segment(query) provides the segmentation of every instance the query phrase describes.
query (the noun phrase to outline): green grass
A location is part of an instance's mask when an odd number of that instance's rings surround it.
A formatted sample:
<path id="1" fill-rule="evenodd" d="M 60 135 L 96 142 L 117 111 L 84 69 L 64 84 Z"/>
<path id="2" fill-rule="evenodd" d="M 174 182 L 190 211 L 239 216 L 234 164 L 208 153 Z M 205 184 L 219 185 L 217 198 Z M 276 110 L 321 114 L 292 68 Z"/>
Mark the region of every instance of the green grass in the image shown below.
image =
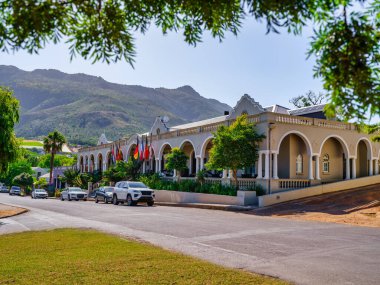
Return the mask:
<path id="1" fill-rule="evenodd" d="M 288 284 L 283 281 L 238 270 L 232 270 L 177 253 L 170 252 L 150 245 L 120 238 L 94 231 L 74 229 L 62 229 L 49 231 L 19 233 L 0 236 L 0 284 L 137 284 Z"/>
<path id="2" fill-rule="evenodd" d="M 21 144 L 22 146 L 39 147 L 43 147 L 43 144 L 41 142 L 37 141 L 22 141 Z"/>

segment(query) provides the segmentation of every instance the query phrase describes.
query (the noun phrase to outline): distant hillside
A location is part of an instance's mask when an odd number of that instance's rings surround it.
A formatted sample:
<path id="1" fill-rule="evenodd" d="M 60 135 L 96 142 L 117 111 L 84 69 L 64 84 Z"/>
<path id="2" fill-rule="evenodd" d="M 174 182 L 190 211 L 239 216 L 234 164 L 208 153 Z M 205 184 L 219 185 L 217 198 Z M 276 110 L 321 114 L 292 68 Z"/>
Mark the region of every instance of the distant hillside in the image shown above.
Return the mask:
<path id="1" fill-rule="evenodd" d="M 42 136 L 55 129 L 61 131 L 72 143 L 95 143 L 102 132 L 106 133 L 108 139 L 112 140 L 138 132 L 148 131 L 158 115 L 167 115 L 170 119 L 169 125 L 181 124 L 222 115 L 225 110 L 230 110 L 229 106 L 213 99 L 206 99 L 189 86 L 180 87 L 176 89 L 156 88 L 149 88 L 141 86 L 115 84 L 106 81 L 100 77 L 91 76 L 83 74 L 68 74 L 55 70 L 35 70 L 31 72 L 27 72 L 12 66 L 0 66 L 0 85 L 10 86 L 14 89 L 15 95 L 21 102 L 21 122 L 16 128 L 16 135 L 27 138 L 36 138 Z"/>

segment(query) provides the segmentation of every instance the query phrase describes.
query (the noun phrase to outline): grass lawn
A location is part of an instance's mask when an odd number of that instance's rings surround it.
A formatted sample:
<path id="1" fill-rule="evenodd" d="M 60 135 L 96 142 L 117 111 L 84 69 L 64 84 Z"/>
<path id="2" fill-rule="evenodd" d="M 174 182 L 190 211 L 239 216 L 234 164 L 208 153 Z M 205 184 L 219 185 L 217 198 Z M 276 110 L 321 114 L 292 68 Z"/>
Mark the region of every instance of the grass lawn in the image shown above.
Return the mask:
<path id="1" fill-rule="evenodd" d="M 25 140 L 21 142 L 22 147 L 23 146 L 38 147 L 43 147 L 43 144 L 41 142 L 37 141 L 25 141 Z"/>
<path id="2" fill-rule="evenodd" d="M 228 269 L 190 257 L 168 251 L 146 244 L 124 239 L 94 231 L 74 229 L 59 229 L 59 230 L 36 232 L 27 232 L 0 236 L 0 284 L 137 284 L 288 284 L 283 281 L 238 270 Z"/>

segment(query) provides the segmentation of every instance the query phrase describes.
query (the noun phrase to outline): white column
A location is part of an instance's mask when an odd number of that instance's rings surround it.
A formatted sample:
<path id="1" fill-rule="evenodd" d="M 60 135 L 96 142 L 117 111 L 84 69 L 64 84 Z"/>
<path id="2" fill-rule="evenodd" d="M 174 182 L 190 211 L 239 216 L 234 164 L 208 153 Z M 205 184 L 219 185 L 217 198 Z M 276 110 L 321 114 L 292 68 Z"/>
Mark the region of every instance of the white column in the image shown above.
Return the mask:
<path id="1" fill-rule="evenodd" d="M 107 170 L 107 164 L 105 161 L 103 164 L 103 172 Z"/>
<path id="2" fill-rule="evenodd" d="M 375 159 L 375 175 L 378 175 L 379 173 L 379 160 L 377 159 Z"/>
<path id="3" fill-rule="evenodd" d="M 231 179 L 235 178 L 233 176 L 233 170 L 230 169 L 228 172 L 228 175 L 230 179 Z"/>
<path id="4" fill-rule="evenodd" d="M 158 172 L 162 172 L 162 168 L 161 170 L 162 166 L 162 163 L 160 158 L 158 158 L 157 162 L 158 160 L 158 169 L 157 167 L 158 171 Z"/>
<path id="5" fill-rule="evenodd" d="M 350 170 L 350 159 L 347 158 L 346 161 L 346 180 L 350 180 L 351 179 Z"/>
<path id="6" fill-rule="evenodd" d="M 177 170 L 174 169 L 173 172 L 173 177 L 176 177 L 177 175 Z"/>
<path id="7" fill-rule="evenodd" d="M 309 180 L 313 180 L 314 179 L 313 174 L 313 157 L 311 154 L 309 157 L 308 171 L 309 169 L 308 178 Z"/>
<path id="8" fill-rule="evenodd" d="M 142 172 L 145 173 L 146 173 L 146 162 L 144 159 L 142 166 Z"/>
<path id="9" fill-rule="evenodd" d="M 320 176 L 320 166 L 319 168 L 320 156 L 318 155 L 316 156 L 315 157 L 315 178 L 316 180 L 320 180 L 321 179 Z"/>
<path id="10" fill-rule="evenodd" d="M 90 172 L 91 171 L 90 167 L 91 163 L 91 161 L 92 160 L 88 159 L 87 164 L 87 172 Z"/>
<path id="11" fill-rule="evenodd" d="M 373 161 L 371 158 L 369 161 L 369 176 L 372 176 L 373 174 Z"/>
<path id="12" fill-rule="evenodd" d="M 259 152 L 258 165 L 257 174 L 257 178 L 260 179 L 262 178 L 262 154 L 263 153 Z"/>
<path id="13" fill-rule="evenodd" d="M 203 170 L 204 168 L 204 158 L 202 157 L 200 157 L 200 170 Z"/>
<path id="14" fill-rule="evenodd" d="M 269 179 L 270 177 L 270 170 L 269 168 L 270 154 L 268 150 L 265 154 L 265 174 L 264 179 Z"/>
<path id="15" fill-rule="evenodd" d="M 273 153 L 273 179 L 278 179 L 278 155 L 277 153 Z"/>
<path id="16" fill-rule="evenodd" d="M 94 160 L 94 171 L 97 170 L 98 170 L 98 157 L 95 157 Z"/>
<path id="17" fill-rule="evenodd" d="M 196 173 L 198 173 L 200 169 L 199 168 L 199 157 L 195 157 L 196 169 Z"/>
<path id="18" fill-rule="evenodd" d="M 354 158 L 352 158 L 352 179 L 355 179 L 356 177 L 356 159 Z"/>
<path id="19" fill-rule="evenodd" d="M 225 179 L 226 177 L 227 179 L 228 174 L 228 170 L 224 169 L 223 172 L 223 176 L 221 177 Z"/>

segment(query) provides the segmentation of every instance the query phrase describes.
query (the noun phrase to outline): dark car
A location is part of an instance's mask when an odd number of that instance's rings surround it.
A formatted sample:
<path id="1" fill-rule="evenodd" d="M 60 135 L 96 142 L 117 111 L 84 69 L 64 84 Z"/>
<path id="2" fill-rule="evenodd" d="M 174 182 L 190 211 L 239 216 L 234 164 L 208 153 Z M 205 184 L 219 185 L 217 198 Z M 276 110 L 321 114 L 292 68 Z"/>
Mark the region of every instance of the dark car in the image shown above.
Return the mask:
<path id="1" fill-rule="evenodd" d="M 9 193 L 9 188 L 7 186 L 3 185 L 4 186 L 0 186 L 0 193 Z"/>
<path id="2" fill-rule="evenodd" d="M 12 186 L 9 192 L 9 195 L 16 195 L 21 196 L 21 188 L 17 186 Z"/>
<path id="3" fill-rule="evenodd" d="M 106 186 L 102 187 L 101 187 L 95 191 L 95 202 L 97 203 L 100 201 L 102 201 L 107 204 L 107 203 L 112 201 L 113 191 L 114 191 L 114 187 Z"/>

